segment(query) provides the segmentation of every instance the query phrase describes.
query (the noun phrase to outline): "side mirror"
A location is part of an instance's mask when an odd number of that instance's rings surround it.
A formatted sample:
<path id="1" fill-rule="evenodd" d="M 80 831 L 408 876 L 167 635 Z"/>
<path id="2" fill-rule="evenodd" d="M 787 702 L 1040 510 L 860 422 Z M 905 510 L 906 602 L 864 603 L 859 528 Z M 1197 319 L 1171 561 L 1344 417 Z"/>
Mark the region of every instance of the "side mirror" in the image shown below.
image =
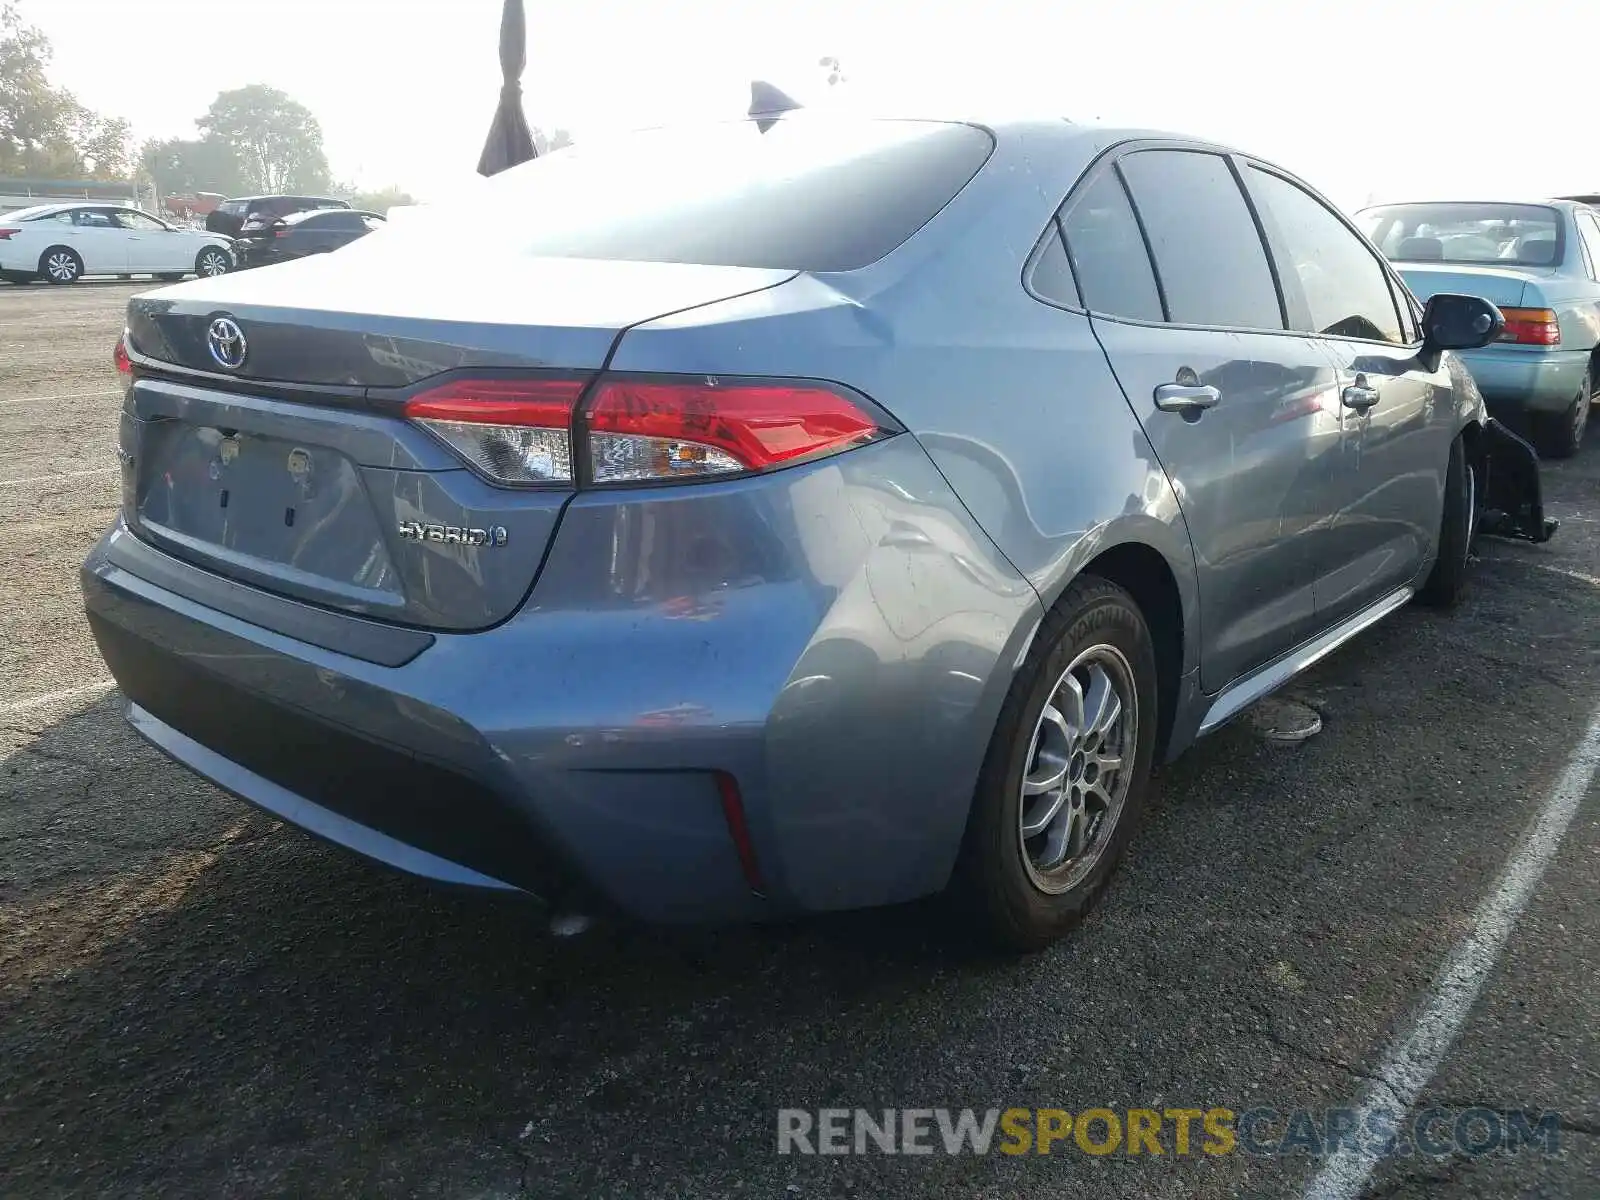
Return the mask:
<path id="1" fill-rule="evenodd" d="M 1425 350 L 1433 351 L 1478 349 L 1495 341 L 1505 329 L 1504 316 L 1496 306 L 1485 299 L 1468 295 L 1441 293 L 1431 297 L 1425 306 L 1422 322 Z"/>

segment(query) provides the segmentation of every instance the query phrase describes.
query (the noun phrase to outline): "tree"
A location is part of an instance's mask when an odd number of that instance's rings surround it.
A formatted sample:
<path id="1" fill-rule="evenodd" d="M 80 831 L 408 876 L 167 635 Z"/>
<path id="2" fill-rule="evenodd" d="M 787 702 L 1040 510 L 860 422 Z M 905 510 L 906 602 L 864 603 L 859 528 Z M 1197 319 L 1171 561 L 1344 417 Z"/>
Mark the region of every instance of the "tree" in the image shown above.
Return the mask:
<path id="1" fill-rule="evenodd" d="M 0 172 L 61 176 L 81 175 L 83 163 L 71 136 L 79 109 L 71 94 L 50 85 L 45 73 L 52 53 L 48 39 L 36 28 L 23 24 L 14 0 L 0 2 Z"/>
<path id="2" fill-rule="evenodd" d="M 397 186 L 391 185 L 375 191 L 358 191 L 349 196 L 352 207 L 385 215 L 391 207 L 415 204 L 414 198 Z"/>
<path id="3" fill-rule="evenodd" d="M 203 135 L 231 146 L 238 159 L 245 189 L 269 193 L 327 190 L 330 186 L 329 165 L 324 151 L 320 124 L 309 110 L 280 90 L 259 84 L 220 93 L 196 124 Z"/>
<path id="4" fill-rule="evenodd" d="M 193 194 L 204 191 L 235 195 L 247 190 L 239 160 L 232 147 L 220 139 L 208 136 L 200 139 L 182 139 L 154 140 L 145 143 L 140 155 L 141 168 L 163 194 Z"/>
<path id="5" fill-rule="evenodd" d="M 534 127 L 531 131 L 536 151 L 541 155 L 573 144 L 573 140 L 569 131 L 563 128 L 557 127 L 548 136 L 540 127 Z"/>
<path id="6" fill-rule="evenodd" d="M 79 106 L 75 115 L 75 142 L 92 178 L 104 180 L 130 179 L 134 172 L 133 142 L 131 125 L 124 118 L 109 118 Z"/>
<path id="7" fill-rule="evenodd" d="M 52 85 L 45 74 L 52 53 L 48 39 L 37 28 L 23 24 L 15 0 L 0 0 L 0 172 L 58 178 L 79 178 L 87 175 L 106 180 L 128 179 L 132 170 L 131 128 L 126 120 L 107 117 L 81 106 L 70 92 Z"/>

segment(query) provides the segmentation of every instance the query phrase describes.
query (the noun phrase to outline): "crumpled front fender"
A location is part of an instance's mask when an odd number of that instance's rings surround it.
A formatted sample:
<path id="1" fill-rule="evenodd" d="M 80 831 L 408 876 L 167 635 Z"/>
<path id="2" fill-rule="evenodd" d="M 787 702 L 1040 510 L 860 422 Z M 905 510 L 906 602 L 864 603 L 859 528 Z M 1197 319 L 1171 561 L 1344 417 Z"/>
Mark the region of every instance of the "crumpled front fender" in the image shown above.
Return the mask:
<path id="1" fill-rule="evenodd" d="M 1559 522 L 1544 515 L 1538 456 L 1531 444 L 1495 419 L 1489 418 L 1477 443 L 1479 477 L 1482 490 L 1478 532 L 1487 535 L 1524 539 L 1536 543 L 1548 541 L 1557 530 Z"/>

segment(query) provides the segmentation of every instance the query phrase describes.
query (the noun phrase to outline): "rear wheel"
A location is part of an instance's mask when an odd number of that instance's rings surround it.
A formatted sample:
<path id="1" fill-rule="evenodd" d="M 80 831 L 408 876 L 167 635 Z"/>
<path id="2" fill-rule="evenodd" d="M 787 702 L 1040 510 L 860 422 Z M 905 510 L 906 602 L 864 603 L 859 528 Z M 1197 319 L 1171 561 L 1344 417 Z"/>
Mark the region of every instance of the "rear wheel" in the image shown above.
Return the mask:
<path id="1" fill-rule="evenodd" d="M 1594 397 L 1594 377 L 1592 368 L 1584 376 L 1577 395 L 1570 406 L 1561 414 L 1541 415 L 1537 418 L 1536 431 L 1541 452 L 1550 458 L 1565 458 L 1574 456 L 1580 448 L 1587 426 Z"/>
<path id="2" fill-rule="evenodd" d="M 83 263 L 78 254 L 69 247 L 55 246 L 48 249 L 41 255 L 39 275 L 51 284 L 60 285 L 76 283 L 83 273 Z"/>
<path id="3" fill-rule="evenodd" d="M 216 247 L 206 247 L 196 258 L 196 273 L 204 279 L 222 275 L 233 269 L 233 261 L 226 252 Z"/>
<path id="4" fill-rule="evenodd" d="M 1447 465 L 1444 503 L 1439 538 L 1438 556 L 1433 569 L 1418 595 L 1420 602 L 1435 607 L 1446 608 L 1455 606 L 1465 593 L 1471 548 L 1476 536 L 1479 495 L 1477 466 L 1469 461 L 1463 439 L 1459 437 L 1452 443 Z"/>
<path id="5" fill-rule="evenodd" d="M 1148 806 L 1157 717 L 1156 660 L 1152 641 L 1140 610 L 1126 591 L 1105 580 L 1088 575 L 1071 586 L 1040 627 L 1030 654 L 1013 682 L 986 757 L 964 841 L 955 891 L 991 941 L 1013 951 L 1039 950 L 1077 926 L 1101 893 Z"/>

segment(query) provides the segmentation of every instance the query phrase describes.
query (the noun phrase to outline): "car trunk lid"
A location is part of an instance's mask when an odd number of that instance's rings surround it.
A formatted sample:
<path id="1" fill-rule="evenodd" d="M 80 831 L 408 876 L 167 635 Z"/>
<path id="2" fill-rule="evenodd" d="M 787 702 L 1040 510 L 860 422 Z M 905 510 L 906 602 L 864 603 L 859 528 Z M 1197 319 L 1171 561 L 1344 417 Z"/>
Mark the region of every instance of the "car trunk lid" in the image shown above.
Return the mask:
<path id="1" fill-rule="evenodd" d="M 426 276 L 411 262 L 396 270 L 376 256 L 359 270 L 337 269 L 326 256 L 263 271 L 200 281 L 134 297 L 129 309 L 129 340 L 139 370 L 126 399 L 121 429 L 125 518 L 135 533 L 172 554 L 218 573 L 305 602 L 430 629 L 465 630 L 488 627 L 512 614 L 532 585 L 571 487 L 510 488 L 489 484 L 429 432 L 403 417 L 403 402 L 428 377 L 505 377 L 532 368 L 590 377 L 603 367 L 619 332 L 638 322 L 775 285 L 793 276 L 790 271 L 602 261 L 525 260 L 496 282 Z"/>
<path id="2" fill-rule="evenodd" d="M 1530 269 L 1483 267 L 1456 264 L 1438 265 L 1407 262 L 1397 262 L 1396 267 L 1413 293 L 1425 303 L 1434 294 L 1449 293 L 1479 296 L 1501 307 L 1516 307 L 1522 302 L 1528 285 L 1549 277 L 1553 272 Z"/>

